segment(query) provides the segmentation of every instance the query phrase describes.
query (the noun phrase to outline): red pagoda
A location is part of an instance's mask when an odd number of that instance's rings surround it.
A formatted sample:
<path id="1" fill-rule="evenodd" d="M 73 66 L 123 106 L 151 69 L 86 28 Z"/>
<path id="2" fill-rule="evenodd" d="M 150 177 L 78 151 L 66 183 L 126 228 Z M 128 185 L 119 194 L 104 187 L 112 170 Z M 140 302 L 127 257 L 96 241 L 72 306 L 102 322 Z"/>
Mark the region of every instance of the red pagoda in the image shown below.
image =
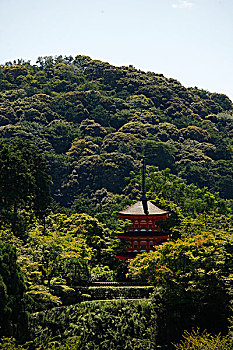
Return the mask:
<path id="1" fill-rule="evenodd" d="M 145 173 L 145 160 L 143 157 L 142 184 L 142 195 L 141 200 L 124 210 L 119 212 L 118 216 L 123 219 L 128 219 L 132 221 L 132 225 L 128 226 L 126 232 L 118 235 L 118 238 L 126 240 L 130 242 L 130 247 L 126 248 L 125 252 L 117 255 L 116 257 L 120 259 L 128 259 L 133 258 L 139 253 L 153 251 L 155 245 L 157 245 L 167 240 L 170 236 L 166 233 L 163 233 L 159 225 L 159 221 L 162 219 L 167 219 L 169 216 L 169 212 L 163 210 L 154 205 L 149 201 L 148 201 L 146 196 Z"/>

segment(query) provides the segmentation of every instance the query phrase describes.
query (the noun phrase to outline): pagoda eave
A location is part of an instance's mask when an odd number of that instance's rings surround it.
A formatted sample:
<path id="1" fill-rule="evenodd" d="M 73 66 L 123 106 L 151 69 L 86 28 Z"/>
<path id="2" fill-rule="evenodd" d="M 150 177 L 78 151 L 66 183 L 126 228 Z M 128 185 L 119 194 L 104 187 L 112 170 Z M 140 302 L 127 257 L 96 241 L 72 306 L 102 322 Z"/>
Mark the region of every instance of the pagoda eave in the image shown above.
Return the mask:
<path id="1" fill-rule="evenodd" d="M 140 215 L 141 214 L 136 215 L 132 214 L 126 214 L 118 213 L 119 218 L 125 219 L 129 218 L 128 219 L 140 220 L 147 218 L 153 219 L 153 218 L 161 220 L 162 219 L 167 219 L 169 217 L 169 213 L 161 215 L 162 214 L 147 214 L 149 215 L 144 214 Z"/>
<path id="2" fill-rule="evenodd" d="M 133 252 L 129 253 L 124 253 L 115 255 L 116 258 L 121 259 L 127 260 L 130 259 L 134 259 L 137 255 L 137 253 Z"/>
<path id="3" fill-rule="evenodd" d="M 142 181 L 142 195 L 140 200 L 124 210 L 118 212 L 118 217 L 122 219 L 127 219 L 132 222 L 126 226 L 124 232 L 117 232 L 117 237 L 127 242 L 127 246 L 125 246 L 125 252 L 123 252 L 116 254 L 116 258 L 126 260 L 135 258 L 139 254 L 146 252 L 148 253 L 155 251 L 155 247 L 170 239 L 170 234 L 163 231 L 161 220 L 168 219 L 170 215 L 168 211 L 161 209 L 147 199 L 146 194 L 146 186 L 145 175 L 146 171 L 145 158 L 143 158 Z"/>
<path id="4" fill-rule="evenodd" d="M 143 235 L 135 236 L 120 235 L 116 236 L 120 239 L 122 239 L 133 240 L 137 238 L 137 239 L 146 240 L 152 240 L 156 239 L 157 240 L 168 239 L 170 236 L 167 234 L 163 235 L 153 235 L 141 236 Z"/>

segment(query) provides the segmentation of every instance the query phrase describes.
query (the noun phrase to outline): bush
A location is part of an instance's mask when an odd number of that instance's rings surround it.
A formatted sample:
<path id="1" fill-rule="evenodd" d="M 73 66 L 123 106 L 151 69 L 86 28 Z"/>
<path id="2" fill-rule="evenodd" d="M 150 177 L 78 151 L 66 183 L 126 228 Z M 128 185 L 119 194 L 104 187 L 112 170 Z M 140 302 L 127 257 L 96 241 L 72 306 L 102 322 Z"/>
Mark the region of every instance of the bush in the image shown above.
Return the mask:
<path id="1" fill-rule="evenodd" d="M 231 350 L 233 347 L 233 339 L 226 336 L 227 337 L 222 337 L 220 334 L 218 335 L 213 336 L 205 332 L 201 334 L 197 331 L 190 332 L 192 333 L 185 332 L 183 336 L 183 339 L 180 344 L 176 344 L 175 347 L 176 350 Z"/>
<path id="2" fill-rule="evenodd" d="M 100 265 L 96 265 L 91 271 L 91 281 L 93 282 L 97 282 L 101 281 L 104 282 L 109 281 L 114 281 L 116 276 L 116 273 L 107 266 Z"/>
<path id="3" fill-rule="evenodd" d="M 105 301 L 83 302 L 81 304 L 62 308 L 56 308 L 52 310 L 35 314 L 33 322 L 31 326 L 33 343 L 36 348 L 42 345 L 55 340 L 62 344 L 70 337 L 80 337 L 79 350 L 121 350 L 125 349 L 130 350 L 155 349 L 156 325 L 156 314 L 152 305 L 148 300 L 114 300 L 110 301 Z"/>

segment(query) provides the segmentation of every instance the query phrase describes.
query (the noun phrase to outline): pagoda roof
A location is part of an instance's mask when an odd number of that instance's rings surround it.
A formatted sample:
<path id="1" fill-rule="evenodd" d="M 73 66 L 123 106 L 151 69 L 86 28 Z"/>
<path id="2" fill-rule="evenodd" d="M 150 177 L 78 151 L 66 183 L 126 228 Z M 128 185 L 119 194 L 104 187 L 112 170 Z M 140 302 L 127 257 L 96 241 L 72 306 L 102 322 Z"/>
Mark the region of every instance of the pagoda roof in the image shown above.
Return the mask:
<path id="1" fill-rule="evenodd" d="M 163 232 L 159 231 L 161 232 L 142 231 L 132 231 L 134 232 L 130 232 L 118 233 L 119 238 L 120 237 L 124 236 L 125 237 L 149 237 L 153 238 L 162 237 L 167 237 L 170 235 L 167 233 Z"/>
<path id="2" fill-rule="evenodd" d="M 147 201 L 148 211 L 148 215 L 145 214 L 142 201 L 138 201 L 138 202 L 124 210 L 119 212 L 118 213 L 119 216 L 160 216 L 168 214 L 169 212 L 161 209 L 156 206 L 149 201 Z"/>

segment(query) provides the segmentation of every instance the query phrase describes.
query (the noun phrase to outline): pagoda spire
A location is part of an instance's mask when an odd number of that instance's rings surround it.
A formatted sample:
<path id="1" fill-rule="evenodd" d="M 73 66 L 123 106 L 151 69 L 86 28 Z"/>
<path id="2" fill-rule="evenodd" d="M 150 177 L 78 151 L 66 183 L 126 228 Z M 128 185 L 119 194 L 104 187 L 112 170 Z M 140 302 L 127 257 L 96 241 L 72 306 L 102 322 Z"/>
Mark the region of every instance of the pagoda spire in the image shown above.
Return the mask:
<path id="1" fill-rule="evenodd" d="M 143 159 L 142 176 L 142 195 L 141 199 L 143 207 L 143 208 L 145 215 L 147 215 L 149 214 L 147 201 L 146 192 L 146 171 L 145 158 L 143 155 Z"/>
<path id="2" fill-rule="evenodd" d="M 118 212 L 119 218 L 126 219 L 131 221 L 131 225 L 127 226 L 126 231 L 118 233 L 117 237 L 129 243 L 124 251 L 119 252 L 116 256 L 118 258 L 127 260 L 133 258 L 141 253 L 153 251 L 157 245 L 165 241 L 170 237 L 169 233 L 163 232 L 160 226 L 160 220 L 169 218 L 169 212 L 163 210 L 157 207 L 147 199 L 146 192 L 146 170 L 145 157 L 143 157 L 143 161 L 140 167 L 142 183 L 141 189 L 142 191 L 140 200 L 135 203 L 131 206 L 122 211 Z"/>

